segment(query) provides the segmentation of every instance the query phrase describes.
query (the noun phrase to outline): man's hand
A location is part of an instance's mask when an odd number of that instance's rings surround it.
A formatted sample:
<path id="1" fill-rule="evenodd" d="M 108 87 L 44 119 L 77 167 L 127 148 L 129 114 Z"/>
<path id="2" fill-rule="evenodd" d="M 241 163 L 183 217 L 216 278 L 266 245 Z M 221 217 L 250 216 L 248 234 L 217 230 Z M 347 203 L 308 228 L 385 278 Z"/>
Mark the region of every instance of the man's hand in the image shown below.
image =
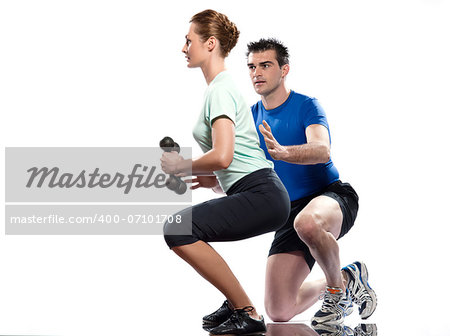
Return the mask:
<path id="1" fill-rule="evenodd" d="M 271 131 L 271 129 L 267 122 L 264 119 L 263 121 L 261 121 L 264 123 L 259 125 L 259 129 L 264 138 L 268 152 L 274 160 L 283 160 L 288 156 L 288 152 L 286 148 L 278 143 L 278 142 L 273 135 Z"/>
<path id="2" fill-rule="evenodd" d="M 175 150 L 171 152 L 164 152 L 160 160 L 161 162 L 161 167 L 164 172 L 168 174 L 174 174 L 178 173 L 178 171 L 177 164 L 178 164 L 184 160 L 182 156 L 178 154 Z"/>

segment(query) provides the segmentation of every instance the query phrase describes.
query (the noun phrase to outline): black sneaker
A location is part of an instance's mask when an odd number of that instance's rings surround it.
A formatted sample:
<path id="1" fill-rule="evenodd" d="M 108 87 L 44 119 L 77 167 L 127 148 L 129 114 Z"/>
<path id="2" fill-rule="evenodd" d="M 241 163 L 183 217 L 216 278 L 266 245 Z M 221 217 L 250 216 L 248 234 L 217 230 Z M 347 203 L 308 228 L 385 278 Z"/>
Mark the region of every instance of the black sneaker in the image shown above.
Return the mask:
<path id="1" fill-rule="evenodd" d="M 266 327 L 262 315 L 260 320 L 253 319 L 249 314 L 249 312 L 253 312 L 254 308 L 250 306 L 248 306 L 241 309 L 235 309 L 233 313 L 230 318 L 218 326 L 210 330 L 210 335 L 230 335 L 228 334 L 237 335 L 264 335 L 266 331 Z"/>
<path id="2" fill-rule="evenodd" d="M 233 313 L 233 309 L 230 308 L 229 305 L 228 301 L 226 300 L 221 307 L 214 312 L 210 314 L 203 317 L 203 326 L 206 327 L 210 328 L 215 327 L 226 321 Z"/>

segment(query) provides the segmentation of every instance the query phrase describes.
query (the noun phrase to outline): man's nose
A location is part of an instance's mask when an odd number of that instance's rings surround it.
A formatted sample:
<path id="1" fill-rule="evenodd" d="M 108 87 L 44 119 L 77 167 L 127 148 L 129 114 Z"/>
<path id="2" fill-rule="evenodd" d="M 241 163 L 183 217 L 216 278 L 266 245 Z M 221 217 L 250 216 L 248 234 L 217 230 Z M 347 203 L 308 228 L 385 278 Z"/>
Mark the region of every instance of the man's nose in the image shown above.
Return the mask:
<path id="1" fill-rule="evenodd" d="M 257 79 L 257 78 L 261 77 L 261 71 L 260 69 L 259 71 L 257 67 L 254 71 L 253 69 L 253 78 Z"/>
<path id="2" fill-rule="evenodd" d="M 256 77 L 254 78 L 261 76 L 261 68 L 257 67 L 256 66 L 253 73 L 253 77 Z"/>

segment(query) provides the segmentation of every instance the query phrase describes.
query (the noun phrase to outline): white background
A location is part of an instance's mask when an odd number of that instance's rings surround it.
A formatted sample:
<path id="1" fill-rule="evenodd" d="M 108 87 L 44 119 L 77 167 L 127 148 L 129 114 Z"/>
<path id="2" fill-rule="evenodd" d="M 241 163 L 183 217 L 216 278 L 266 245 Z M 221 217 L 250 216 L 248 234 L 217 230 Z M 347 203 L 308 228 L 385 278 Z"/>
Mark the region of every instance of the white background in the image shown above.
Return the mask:
<path id="1" fill-rule="evenodd" d="M 341 242 L 341 260 L 344 265 L 360 258 L 369 265 L 371 283 L 379 295 L 379 308 L 370 321 L 378 323 L 380 335 L 449 335 L 450 328 L 446 322 L 447 294 L 449 178 L 448 126 L 450 77 L 449 59 L 450 5 L 446 0 L 372 1 L 180 1 L 96 1 L 1 1 L 0 6 L 0 132 L 2 152 L 6 146 L 156 146 L 162 136 L 172 135 L 184 146 L 196 146 L 191 136 L 191 130 L 198 113 L 206 84 L 199 69 L 187 69 L 181 50 L 190 17 L 203 9 L 212 8 L 227 14 L 242 32 L 239 42 L 228 59 L 228 67 L 251 105 L 258 99 L 251 87 L 245 64 L 245 43 L 263 37 L 277 37 L 287 44 L 291 53 L 291 69 L 287 83 L 292 89 L 318 98 L 327 112 L 333 140 L 332 155 L 344 181 L 351 182 L 360 195 L 360 213 L 355 227 Z M 217 308 L 224 299 L 216 290 L 168 250 L 161 236 L 8 236 L 0 234 L 0 334 L 97 335 L 202 335 L 201 316 Z M 267 252 L 272 238 L 271 234 L 244 241 L 214 245 L 230 264 L 257 307 L 263 313 L 264 270 Z M 207 191 L 194 194 L 195 203 L 215 196 Z M 295 319 L 307 322 L 317 306 Z M 355 313 L 347 322 L 352 328 L 359 322 Z M 312 277 L 321 277 L 320 269 L 316 267 Z M 0 165 L 4 177 L 4 158 L 2 154 Z"/>

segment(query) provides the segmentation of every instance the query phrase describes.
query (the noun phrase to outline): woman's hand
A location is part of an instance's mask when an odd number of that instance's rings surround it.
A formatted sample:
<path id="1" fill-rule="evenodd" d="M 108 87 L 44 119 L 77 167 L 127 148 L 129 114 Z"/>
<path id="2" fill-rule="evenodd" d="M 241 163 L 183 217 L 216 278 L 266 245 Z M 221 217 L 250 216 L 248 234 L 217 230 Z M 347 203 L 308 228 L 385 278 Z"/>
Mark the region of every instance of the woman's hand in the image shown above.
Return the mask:
<path id="1" fill-rule="evenodd" d="M 178 165 L 183 161 L 184 161 L 183 157 L 176 152 L 177 151 L 173 151 L 171 152 L 164 152 L 160 160 L 161 162 L 161 167 L 164 172 L 168 174 L 177 174 L 179 171 Z"/>
<path id="2" fill-rule="evenodd" d="M 191 186 L 190 189 L 193 190 L 200 188 L 207 188 L 211 189 L 216 193 L 221 194 L 225 194 L 222 189 L 216 177 L 217 176 L 198 176 L 192 179 L 189 179 L 183 180 L 187 183 L 198 183 L 196 184 Z"/>
<path id="3" fill-rule="evenodd" d="M 218 186 L 218 182 L 216 176 L 198 176 L 192 179 L 186 179 L 184 182 L 194 184 L 189 189 L 194 190 L 202 187 L 203 188 L 214 188 Z"/>

